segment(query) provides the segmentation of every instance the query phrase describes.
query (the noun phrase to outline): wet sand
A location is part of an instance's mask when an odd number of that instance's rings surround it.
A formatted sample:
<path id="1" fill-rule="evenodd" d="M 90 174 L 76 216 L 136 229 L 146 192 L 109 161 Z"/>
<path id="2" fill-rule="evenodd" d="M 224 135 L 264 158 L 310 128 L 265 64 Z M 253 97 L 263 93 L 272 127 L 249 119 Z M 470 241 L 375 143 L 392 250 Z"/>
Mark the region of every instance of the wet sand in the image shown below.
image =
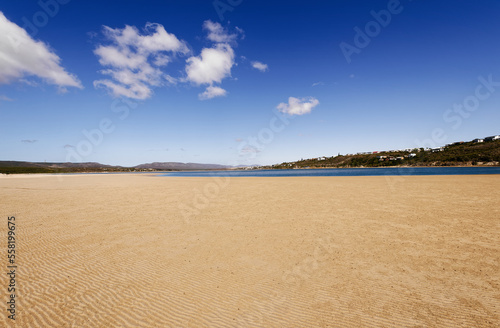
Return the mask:
<path id="1" fill-rule="evenodd" d="M 500 176 L 326 177 L 266 178 L 177 178 L 122 174 L 118 175 L 18 176 L 0 176 L 1 217 L 0 242 L 7 244 L 7 216 L 16 216 L 17 284 L 16 327 L 498 327 L 500 323 Z M 13 326 L 3 302 L 0 326 Z M 2 274 L 0 280 L 2 300 L 6 303 L 7 274 Z M 5 250 L 1 261 L 4 272 L 8 263 Z"/>

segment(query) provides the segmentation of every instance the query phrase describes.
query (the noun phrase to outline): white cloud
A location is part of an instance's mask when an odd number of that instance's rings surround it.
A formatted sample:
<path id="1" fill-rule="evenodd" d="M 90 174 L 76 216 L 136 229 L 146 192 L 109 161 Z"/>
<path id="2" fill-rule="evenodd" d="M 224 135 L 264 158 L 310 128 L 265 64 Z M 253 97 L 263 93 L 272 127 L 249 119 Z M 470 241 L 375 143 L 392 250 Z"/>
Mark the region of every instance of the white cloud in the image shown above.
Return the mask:
<path id="1" fill-rule="evenodd" d="M 173 34 L 168 33 L 161 24 L 148 23 L 145 28 L 147 35 L 141 35 L 136 27 L 128 26 L 122 29 L 114 29 L 104 26 L 104 35 L 111 41 L 111 45 L 99 45 L 94 52 L 99 57 L 99 63 L 108 68 L 101 71 L 103 75 L 108 75 L 111 79 L 94 80 L 94 86 L 106 88 L 114 97 L 123 96 L 135 99 L 146 99 L 152 96 L 152 87 L 162 86 L 166 82 L 173 84 L 178 80 L 165 73 L 159 68 L 165 66 L 172 60 L 170 55 L 187 54 L 189 50 L 185 42 L 180 40 Z"/>
<path id="2" fill-rule="evenodd" d="M 235 27 L 236 31 L 240 34 L 240 38 L 241 40 L 245 39 L 245 35 L 244 30 L 238 27 Z"/>
<path id="3" fill-rule="evenodd" d="M 221 24 L 206 20 L 202 27 L 208 31 L 207 39 L 215 43 L 213 47 L 209 48 L 203 48 L 199 56 L 193 56 L 187 59 L 185 68 L 186 76 L 185 80 L 198 85 L 208 85 L 205 91 L 199 94 L 199 99 L 204 100 L 226 95 L 227 91 L 212 84 L 221 83 L 224 78 L 231 76 L 231 70 L 235 63 L 234 59 L 235 57 L 234 50 L 230 44 L 235 45 L 239 33 L 242 34 L 244 30 L 237 29 L 238 33 L 230 34 Z"/>
<path id="4" fill-rule="evenodd" d="M 0 101 L 12 101 L 14 100 L 4 95 L 0 95 Z"/>
<path id="5" fill-rule="evenodd" d="M 288 103 L 280 103 L 277 107 L 278 110 L 284 113 L 291 115 L 301 115 L 306 114 L 311 112 L 313 108 L 319 104 L 318 100 L 312 97 L 305 98 L 301 98 L 289 97 Z"/>
<path id="6" fill-rule="evenodd" d="M 115 29 L 105 26 L 104 28 L 104 32 L 109 39 L 114 41 L 119 46 L 123 48 L 136 48 L 137 53 L 155 53 L 161 51 L 166 51 L 186 53 L 189 51 L 184 41 L 179 40 L 175 35 L 167 32 L 161 24 L 149 23 L 145 25 L 145 30 L 150 35 L 140 35 L 138 29 L 135 27 L 126 25 L 124 29 Z"/>
<path id="7" fill-rule="evenodd" d="M 324 83 L 322 82 L 316 82 L 312 84 L 312 88 L 313 87 L 321 85 L 324 85 Z"/>
<path id="8" fill-rule="evenodd" d="M 251 63 L 253 68 L 257 69 L 262 72 L 264 72 L 268 70 L 268 65 L 257 61 L 254 61 Z"/>
<path id="9" fill-rule="evenodd" d="M 211 47 L 203 48 L 198 56 L 191 56 L 186 60 L 184 77 L 173 77 L 162 70 L 174 59 L 176 55 L 190 53 L 187 44 L 165 30 L 163 26 L 158 24 L 146 24 L 146 34 L 141 34 L 134 26 L 126 26 L 122 29 L 115 29 L 108 27 L 104 27 L 104 34 L 110 42 L 106 44 L 98 45 L 94 51 L 104 69 L 99 72 L 108 77 L 93 82 L 95 87 L 101 87 L 109 91 L 113 96 L 123 96 L 136 99 L 146 99 L 152 96 L 154 87 L 183 82 L 189 82 L 199 86 L 202 85 L 206 87 L 205 91 L 199 94 L 199 99 L 203 100 L 226 95 L 227 91 L 214 84 L 220 84 L 223 79 L 231 76 L 231 70 L 235 63 L 235 55 L 232 46 L 236 45 L 236 39 L 244 32 L 239 28 L 235 33 L 230 33 L 218 23 L 206 20 L 203 25 L 204 30 L 208 31 L 207 39 L 215 44 Z"/>
<path id="10" fill-rule="evenodd" d="M 198 85 L 205 84 L 211 84 L 215 82 L 219 83 L 226 77 L 231 76 L 231 69 L 234 64 L 234 51 L 228 44 L 220 43 L 211 48 L 204 48 L 199 56 L 194 56 L 187 59 L 186 71 L 188 80 Z"/>
<path id="11" fill-rule="evenodd" d="M 136 83 L 132 85 L 125 86 L 117 83 L 115 83 L 109 80 L 97 80 L 93 82 L 95 87 L 103 87 L 108 89 L 112 95 L 117 97 L 122 96 L 129 98 L 136 99 L 146 99 L 151 97 L 152 91 L 146 84 L 142 83 Z"/>
<path id="12" fill-rule="evenodd" d="M 207 38 L 211 41 L 218 43 L 230 43 L 235 42 L 237 38 L 237 33 L 229 34 L 227 30 L 222 27 L 220 23 L 214 22 L 208 20 L 203 23 L 203 28 L 209 31 Z M 243 33 L 243 30 L 236 28 L 239 33 Z"/>
<path id="13" fill-rule="evenodd" d="M 26 76 L 35 76 L 42 79 L 47 83 L 57 85 L 63 92 L 65 87 L 73 87 L 82 88 L 82 85 L 76 76 L 68 73 L 60 64 L 61 59 L 43 42 L 33 40 L 24 29 L 7 19 L 1 11 L 0 13 L 0 84 L 20 80 Z"/>
<path id="14" fill-rule="evenodd" d="M 157 66 L 166 66 L 170 61 L 170 57 L 165 55 L 164 55 L 161 54 L 156 56 L 153 63 Z"/>
<path id="15" fill-rule="evenodd" d="M 227 92 L 227 91 L 219 87 L 215 86 L 208 86 L 206 89 L 206 91 L 198 95 L 200 100 L 205 100 L 210 99 L 215 97 L 226 96 Z"/>

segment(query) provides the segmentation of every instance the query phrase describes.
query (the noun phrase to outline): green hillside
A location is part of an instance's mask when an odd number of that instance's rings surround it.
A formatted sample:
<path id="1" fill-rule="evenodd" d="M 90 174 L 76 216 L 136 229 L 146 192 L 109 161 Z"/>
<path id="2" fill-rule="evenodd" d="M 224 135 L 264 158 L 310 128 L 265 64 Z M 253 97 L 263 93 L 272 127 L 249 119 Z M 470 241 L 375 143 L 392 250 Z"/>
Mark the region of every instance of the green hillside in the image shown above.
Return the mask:
<path id="1" fill-rule="evenodd" d="M 414 166 L 454 166 L 493 165 L 498 166 L 500 161 L 500 140 L 486 141 L 481 143 L 471 142 L 457 143 L 445 146 L 441 149 L 417 149 L 394 151 L 384 151 L 375 153 L 351 154 L 300 160 L 295 162 L 286 162 L 262 168 L 271 169 L 308 168 L 337 168 L 360 167 Z"/>

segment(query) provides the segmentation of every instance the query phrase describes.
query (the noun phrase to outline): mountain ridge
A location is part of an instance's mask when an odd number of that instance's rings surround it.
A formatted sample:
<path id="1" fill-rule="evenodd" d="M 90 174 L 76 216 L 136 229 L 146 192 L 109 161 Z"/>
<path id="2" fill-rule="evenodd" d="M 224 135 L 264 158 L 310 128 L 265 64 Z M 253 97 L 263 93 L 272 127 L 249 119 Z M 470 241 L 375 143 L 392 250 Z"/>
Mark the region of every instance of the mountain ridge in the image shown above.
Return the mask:
<path id="1" fill-rule="evenodd" d="M 17 161 L 0 161 L 0 173 L 60 173 L 83 172 L 118 172 L 157 171 L 197 170 L 219 170 L 230 169 L 234 167 L 217 164 L 189 163 L 175 162 L 160 162 L 146 163 L 128 167 L 126 166 L 110 165 L 93 162 L 74 163 L 70 162 L 39 162 Z"/>

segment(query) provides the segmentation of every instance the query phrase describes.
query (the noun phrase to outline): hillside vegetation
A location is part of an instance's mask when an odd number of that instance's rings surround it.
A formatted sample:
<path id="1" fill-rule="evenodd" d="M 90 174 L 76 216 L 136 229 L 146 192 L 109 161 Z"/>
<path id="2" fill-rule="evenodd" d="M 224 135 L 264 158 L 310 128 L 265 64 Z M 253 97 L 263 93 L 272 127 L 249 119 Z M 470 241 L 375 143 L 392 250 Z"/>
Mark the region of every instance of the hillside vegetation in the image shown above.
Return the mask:
<path id="1" fill-rule="evenodd" d="M 227 166 L 212 164 L 189 163 L 169 162 L 158 162 L 138 165 L 133 167 L 112 166 L 93 162 L 79 163 L 58 163 L 36 162 L 6 161 L 0 161 L 0 173 L 7 174 L 34 173 L 95 173 L 118 172 L 149 172 L 164 171 L 187 170 L 219 170 L 228 168 Z"/>
<path id="2" fill-rule="evenodd" d="M 457 143 L 438 149 L 415 149 L 392 151 L 385 151 L 374 153 L 353 154 L 307 159 L 294 162 L 286 162 L 270 166 L 253 167 L 253 169 L 279 169 L 302 168 L 330 168 L 408 166 L 470 166 L 479 165 L 498 166 L 500 161 L 500 140 L 479 143 L 473 142 Z M 83 163 L 53 163 L 9 161 L 0 161 L 0 174 L 33 173 L 63 173 L 106 172 L 141 172 L 187 170 L 215 170 L 234 169 L 236 168 L 213 164 L 182 163 L 172 162 L 142 164 L 132 167 L 111 166 L 93 162 Z"/>
<path id="3" fill-rule="evenodd" d="M 500 161 L 500 140 L 479 143 L 471 142 L 457 143 L 443 147 L 441 150 L 437 149 L 433 150 L 420 148 L 402 151 L 384 151 L 375 153 L 353 154 L 300 160 L 295 162 L 287 162 L 261 168 L 272 169 L 309 168 L 333 168 L 356 167 L 375 167 L 398 166 L 463 166 L 486 165 L 494 165 L 498 166 Z"/>

